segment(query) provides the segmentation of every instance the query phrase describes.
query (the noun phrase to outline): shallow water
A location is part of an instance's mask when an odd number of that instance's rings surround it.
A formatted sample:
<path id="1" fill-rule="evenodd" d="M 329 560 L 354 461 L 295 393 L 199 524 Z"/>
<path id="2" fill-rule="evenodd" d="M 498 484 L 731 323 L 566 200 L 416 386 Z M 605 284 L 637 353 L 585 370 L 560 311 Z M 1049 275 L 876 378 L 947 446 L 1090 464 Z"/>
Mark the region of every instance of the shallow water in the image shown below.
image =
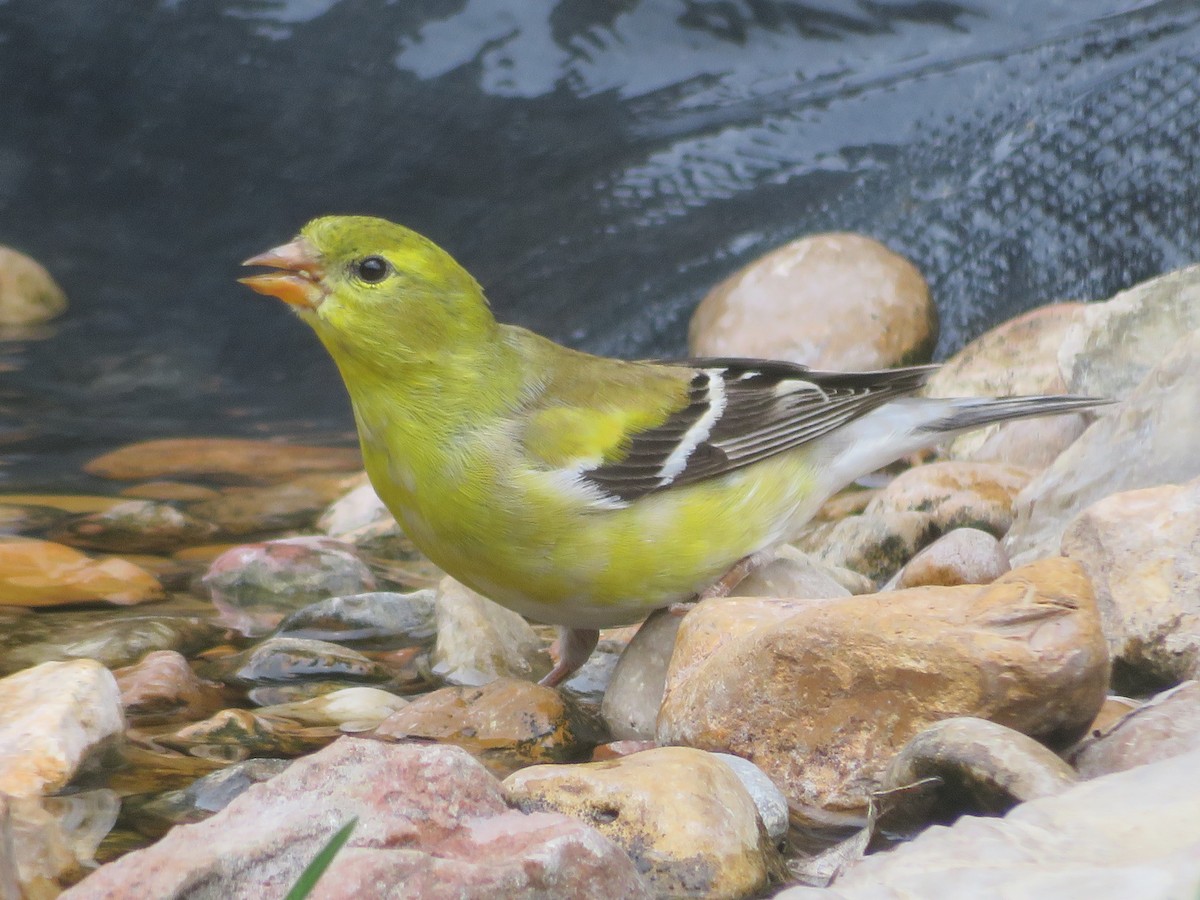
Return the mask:
<path id="1" fill-rule="evenodd" d="M 499 314 L 586 350 L 624 355 L 679 354 L 690 310 L 711 284 L 763 251 L 800 234 L 825 229 L 864 230 L 912 257 L 929 277 L 944 320 L 939 355 L 1016 312 L 1057 298 L 1100 298 L 1141 279 L 1200 258 L 1200 5 L 1184 0 L 1145 3 L 1057 0 L 778 2 L 687 0 L 593 4 L 558 0 L 225 0 L 93 5 L 50 0 L 0 0 L 0 241 L 30 252 L 49 267 L 71 296 L 73 308 L 46 339 L 0 343 L 1 483 L 7 490 L 85 484 L 77 463 L 121 442 L 179 434 L 283 435 L 309 440 L 351 440 L 351 423 L 340 383 L 316 342 L 286 311 L 234 284 L 239 260 L 287 238 L 311 215 L 342 210 L 403 220 L 446 246 L 482 280 Z"/>

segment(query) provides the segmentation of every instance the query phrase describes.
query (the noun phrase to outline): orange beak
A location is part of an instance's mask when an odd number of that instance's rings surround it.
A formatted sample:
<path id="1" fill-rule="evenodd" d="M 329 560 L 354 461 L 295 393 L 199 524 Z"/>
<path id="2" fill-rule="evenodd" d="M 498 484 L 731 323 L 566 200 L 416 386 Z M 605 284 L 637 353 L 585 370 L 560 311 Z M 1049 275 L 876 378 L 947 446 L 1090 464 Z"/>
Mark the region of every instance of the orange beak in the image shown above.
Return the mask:
<path id="1" fill-rule="evenodd" d="M 280 270 L 273 272 L 240 278 L 239 282 L 264 295 L 273 296 L 301 309 L 316 310 L 328 293 L 323 283 L 324 270 L 315 247 L 305 237 L 299 237 L 291 242 L 270 250 L 246 260 L 242 265 L 251 266 L 267 266 Z"/>

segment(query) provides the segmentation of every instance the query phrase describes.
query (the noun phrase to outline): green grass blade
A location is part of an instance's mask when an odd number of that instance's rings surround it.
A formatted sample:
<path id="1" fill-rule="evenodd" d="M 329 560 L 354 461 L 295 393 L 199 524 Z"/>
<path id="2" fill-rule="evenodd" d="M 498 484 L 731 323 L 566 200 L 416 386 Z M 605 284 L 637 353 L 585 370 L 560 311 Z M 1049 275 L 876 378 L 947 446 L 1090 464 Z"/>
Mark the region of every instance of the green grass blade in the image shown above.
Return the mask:
<path id="1" fill-rule="evenodd" d="M 312 890 L 319 879 L 348 840 L 359 821 L 356 815 L 348 820 L 331 838 L 306 868 L 286 896 L 284 900 L 304 900 Z"/>

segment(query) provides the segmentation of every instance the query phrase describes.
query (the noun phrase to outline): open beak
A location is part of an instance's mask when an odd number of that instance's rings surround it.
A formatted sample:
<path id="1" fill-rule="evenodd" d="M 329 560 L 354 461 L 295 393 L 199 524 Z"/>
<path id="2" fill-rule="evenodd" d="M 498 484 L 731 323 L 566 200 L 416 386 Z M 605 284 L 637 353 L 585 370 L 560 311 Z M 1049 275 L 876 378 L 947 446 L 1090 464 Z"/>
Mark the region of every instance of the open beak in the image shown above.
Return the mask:
<path id="1" fill-rule="evenodd" d="M 276 297 L 300 309 L 315 310 L 325 298 L 327 291 L 323 283 L 324 270 L 316 249 L 305 237 L 298 237 L 293 241 L 247 259 L 242 265 L 271 267 L 279 271 L 245 277 L 238 280 L 260 294 Z"/>

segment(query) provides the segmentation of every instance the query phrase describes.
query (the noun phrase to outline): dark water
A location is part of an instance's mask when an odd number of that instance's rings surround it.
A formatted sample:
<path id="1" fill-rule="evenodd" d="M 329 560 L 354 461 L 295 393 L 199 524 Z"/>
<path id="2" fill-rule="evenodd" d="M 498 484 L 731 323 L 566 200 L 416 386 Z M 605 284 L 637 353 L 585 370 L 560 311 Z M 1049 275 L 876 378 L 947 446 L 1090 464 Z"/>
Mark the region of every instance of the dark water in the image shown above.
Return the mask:
<path id="1" fill-rule="evenodd" d="M 78 485 L 77 463 L 120 442 L 178 434 L 270 434 L 310 440 L 349 439 L 350 418 L 339 382 L 314 339 L 279 306 L 235 285 L 238 260 L 288 238 L 309 216 L 331 212 L 377 213 L 418 228 L 449 249 L 483 281 L 499 314 L 584 349 L 621 355 L 678 354 L 691 309 L 709 285 L 763 251 L 810 230 L 851 229 L 873 234 L 914 259 L 929 277 L 944 320 L 940 355 L 1006 316 L 1055 298 L 1096 298 L 1200 256 L 1200 3 L 1057 0 L 770 2 L 763 0 L 238 0 L 111 3 L 0 0 L 0 241 L 30 252 L 51 269 L 71 297 L 73 308 L 49 340 L 0 344 L 0 366 L 11 366 L 0 392 L 1 489 Z"/>

